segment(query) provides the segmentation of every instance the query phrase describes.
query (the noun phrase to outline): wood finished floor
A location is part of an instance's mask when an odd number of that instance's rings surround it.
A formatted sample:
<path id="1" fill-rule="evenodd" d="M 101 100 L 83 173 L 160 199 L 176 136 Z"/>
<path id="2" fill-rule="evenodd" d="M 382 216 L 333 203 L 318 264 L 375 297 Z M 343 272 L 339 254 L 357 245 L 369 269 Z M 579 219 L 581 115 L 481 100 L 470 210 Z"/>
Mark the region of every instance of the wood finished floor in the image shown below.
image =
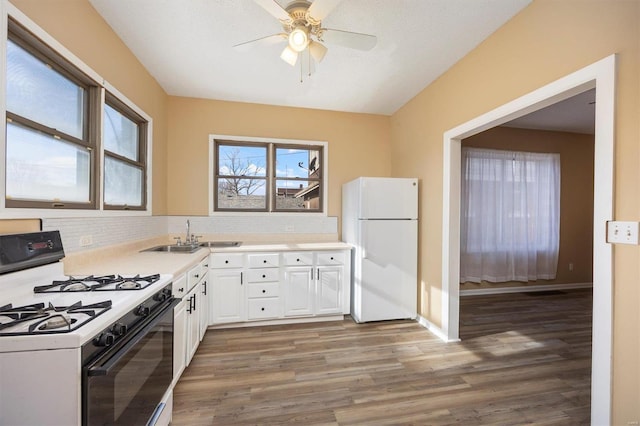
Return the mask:
<path id="1" fill-rule="evenodd" d="M 343 321 L 208 331 L 194 358 L 174 390 L 173 425 L 291 424 L 360 425 L 406 424 L 423 425 L 514 425 L 518 424 L 573 425 L 589 424 L 591 355 L 591 290 L 576 291 L 465 297 L 461 299 L 461 342 L 445 344 L 414 321 L 402 321 L 356 324 L 349 317 Z"/>

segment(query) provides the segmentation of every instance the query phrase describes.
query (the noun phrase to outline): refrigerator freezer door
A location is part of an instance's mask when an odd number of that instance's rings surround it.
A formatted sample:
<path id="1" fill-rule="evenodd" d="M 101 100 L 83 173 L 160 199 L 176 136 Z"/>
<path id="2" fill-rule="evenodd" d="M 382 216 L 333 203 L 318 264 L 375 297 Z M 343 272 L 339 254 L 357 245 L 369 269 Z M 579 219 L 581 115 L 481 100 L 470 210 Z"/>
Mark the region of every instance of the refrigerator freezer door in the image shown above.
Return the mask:
<path id="1" fill-rule="evenodd" d="M 360 178 L 360 205 L 359 218 L 364 219 L 417 219 L 418 213 L 418 184 L 417 179 L 407 178 Z"/>
<path id="2" fill-rule="evenodd" d="M 356 250 L 356 256 L 360 257 L 355 273 L 353 317 L 357 322 L 361 322 L 408 318 L 415 319 L 417 314 L 417 220 L 360 220 L 360 250 Z"/>

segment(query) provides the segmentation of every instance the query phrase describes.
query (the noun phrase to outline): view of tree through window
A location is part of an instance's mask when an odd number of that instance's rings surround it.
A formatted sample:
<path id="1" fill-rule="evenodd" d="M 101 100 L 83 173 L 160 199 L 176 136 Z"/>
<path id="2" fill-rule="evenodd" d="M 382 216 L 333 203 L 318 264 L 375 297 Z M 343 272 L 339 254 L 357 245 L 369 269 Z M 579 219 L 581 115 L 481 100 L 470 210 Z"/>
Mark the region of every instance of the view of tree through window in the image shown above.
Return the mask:
<path id="1" fill-rule="evenodd" d="M 216 196 L 215 211 L 322 211 L 321 197 L 322 175 L 321 168 L 322 146 L 313 146 L 265 143 L 249 143 L 217 141 L 215 147 L 216 151 L 215 192 Z"/>

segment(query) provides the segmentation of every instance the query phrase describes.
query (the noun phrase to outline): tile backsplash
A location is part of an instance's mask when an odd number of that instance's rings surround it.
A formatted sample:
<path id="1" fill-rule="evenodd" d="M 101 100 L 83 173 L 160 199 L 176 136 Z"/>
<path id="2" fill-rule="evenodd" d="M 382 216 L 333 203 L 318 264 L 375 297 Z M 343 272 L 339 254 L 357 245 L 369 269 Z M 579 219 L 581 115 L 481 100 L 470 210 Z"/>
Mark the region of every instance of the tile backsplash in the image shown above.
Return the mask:
<path id="1" fill-rule="evenodd" d="M 190 220 L 192 234 L 198 235 L 213 236 L 220 234 L 227 236 L 236 234 L 245 236 L 250 234 L 263 235 L 269 234 L 277 235 L 282 239 L 299 239 L 305 236 L 337 236 L 337 217 L 313 216 L 304 217 L 298 216 L 215 216 L 211 217 L 191 216 L 150 216 L 144 217 L 67 218 L 42 218 L 43 230 L 59 230 L 67 253 L 154 238 L 169 234 L 184 235 L 186 231 L 186 219 Z"/>

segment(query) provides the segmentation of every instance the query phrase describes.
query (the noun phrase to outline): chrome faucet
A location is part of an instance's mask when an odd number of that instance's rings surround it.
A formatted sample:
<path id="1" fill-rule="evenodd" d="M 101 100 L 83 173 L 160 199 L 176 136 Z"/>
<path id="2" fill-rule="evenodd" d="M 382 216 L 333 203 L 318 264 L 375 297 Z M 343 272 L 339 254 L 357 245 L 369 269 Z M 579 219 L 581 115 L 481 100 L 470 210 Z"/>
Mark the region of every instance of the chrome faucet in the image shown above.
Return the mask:
<path id="1" fill-rule="evenodd" d="M 191 238 L 192 238 L 190 230 L 190 220 L 186 220 L 186 244 L 190 244 L 192 243 Z"/>

